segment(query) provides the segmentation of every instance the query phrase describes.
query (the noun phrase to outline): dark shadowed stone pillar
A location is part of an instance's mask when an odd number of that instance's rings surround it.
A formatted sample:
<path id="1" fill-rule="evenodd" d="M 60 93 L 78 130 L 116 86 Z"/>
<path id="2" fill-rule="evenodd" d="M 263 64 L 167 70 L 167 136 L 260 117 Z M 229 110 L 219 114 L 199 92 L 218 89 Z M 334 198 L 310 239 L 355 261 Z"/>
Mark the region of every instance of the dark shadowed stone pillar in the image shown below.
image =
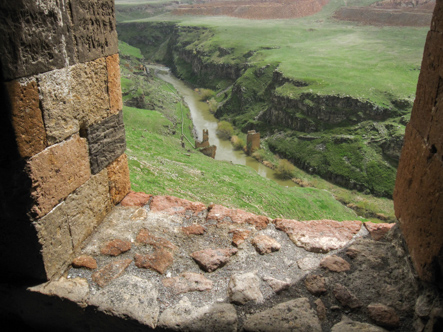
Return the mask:
<path id="1" fill-rule="evenodd" d="M 443 129 L 443 1 L 437 1 L 430 30 L 427 37 L 415 101 L 410 121 L 406 129 L 404 144 L 398 169 L 394 198 L 395 211 L 407 244 L 414 265 L 421 279 L 430 282 L 435 282 L 443 287 Z"/>

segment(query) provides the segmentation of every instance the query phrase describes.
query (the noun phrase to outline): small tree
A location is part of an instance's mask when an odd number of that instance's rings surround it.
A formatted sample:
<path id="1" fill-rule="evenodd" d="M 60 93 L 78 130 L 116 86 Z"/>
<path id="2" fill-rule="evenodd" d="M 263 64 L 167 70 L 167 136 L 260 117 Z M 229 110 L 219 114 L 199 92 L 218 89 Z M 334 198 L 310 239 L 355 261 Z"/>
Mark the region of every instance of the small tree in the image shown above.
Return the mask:
<path id="1" fill-rule="evenodd" d="M 244 148 L 245 147 L 245 143 L 244 140 L 235 135 L 231 137 L 231 142 L 235 150 L 240 150 Z"/>
<path id="2" fill-rule="evenodd" d="M 234 131 L 232 126 L 229 122 L 225 121 L 222 121 L 218 123 L 216 132 L 217 136 L 218 136 L 222 139 L 228 140 L 233 135 Z"/>
<path id="3" fill-rule="evenodd" d="M 212 115 L 213 114 L 216 112 L 218 106 L 218 102 L 213 98 L 211 98 L 211 99 L 207 101 L 209 107 L 209 111 Z"/>
<path id="4" fill-rule="evenodd" d="M 280 177 L 285 178 L 291 178 L 293 177 L 293 173 L 295 170 L 295 166 L 290 162 L 286 159 L 280 159 L 278 165 L 276 169 L 276 172 Z"/>

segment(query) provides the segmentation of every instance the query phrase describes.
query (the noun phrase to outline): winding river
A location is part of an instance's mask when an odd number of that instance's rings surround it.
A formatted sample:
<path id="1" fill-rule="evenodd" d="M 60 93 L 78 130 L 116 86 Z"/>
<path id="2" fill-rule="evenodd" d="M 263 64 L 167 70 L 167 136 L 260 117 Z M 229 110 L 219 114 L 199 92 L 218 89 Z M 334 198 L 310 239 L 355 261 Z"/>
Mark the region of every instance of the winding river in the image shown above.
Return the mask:
<path id="1" fill-rule="evenodd" d="M 211 145 L 216 145 L 217 149 L 215 159 L 220 160 L 229 161 L 235 164 L 245 165 L 254 169 L 260 175 L 274 181 L 283 186 L 292 187 L 297 185 L 290 180 L 283 180 L 278 178 L 273 170 L 260 163 L 255 159 L 247 155 L 242 151 L 238 151 L 234 150 L 229 140 L 220 140 L 216 134 L 217 124 L 218 120 L 209 112 L 209 108 L 206 102 L 202 102 L 199 95 L 182 81 L 172 75 L 169 68 L 157 65 L 146 65 L 147 68 L 154 70 L 157 77 L 173 85 L 178 92 L 184 99 L 190 110 L 195 129 L 200 140 L 202 139 L 202 133 L 203 129 L 208 129 L 209 137 L 209 141 Z"/>

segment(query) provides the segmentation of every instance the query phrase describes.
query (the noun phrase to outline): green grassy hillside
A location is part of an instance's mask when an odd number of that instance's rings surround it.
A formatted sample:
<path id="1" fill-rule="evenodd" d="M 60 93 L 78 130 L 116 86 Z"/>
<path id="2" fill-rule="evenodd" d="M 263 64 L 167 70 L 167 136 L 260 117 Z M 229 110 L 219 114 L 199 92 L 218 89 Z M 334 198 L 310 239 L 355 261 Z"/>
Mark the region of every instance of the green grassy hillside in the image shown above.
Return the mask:
<path id="1" fill-rule="evenodd" d="M 191 124 L 189 120 L 189 110 L 185 107 L 172 86 L 151 75 L 141 75 L 137 69 L 140 65 L 137 50 L 124 43 L 120 43 L 122 88 L 126 104 L 130 99 L 142 96 L 146 105 L 154 105 L 155 110 L 151 110 L 125 106 L 123 110 L 126 131 L 127 145 L 132 189 L 158 195 L 162 193 L 208 204 L 213 203 L 221 204 L 233 208 L 240 208 L 254 213 L 266 215 L 273 218 L 282 217 L 303 220 L 327 218 L 338 220 L 358 219 L 355 213 L 335 200 L 328 191 L 311 188 L 286 188 L 262 177 L 248 167 L 214 160 L 196 151 L 186 141 L 186 148 L 182 149 L 180 141 L 182 112 L 184 112 L 185 134 L 191 138 Z"/>

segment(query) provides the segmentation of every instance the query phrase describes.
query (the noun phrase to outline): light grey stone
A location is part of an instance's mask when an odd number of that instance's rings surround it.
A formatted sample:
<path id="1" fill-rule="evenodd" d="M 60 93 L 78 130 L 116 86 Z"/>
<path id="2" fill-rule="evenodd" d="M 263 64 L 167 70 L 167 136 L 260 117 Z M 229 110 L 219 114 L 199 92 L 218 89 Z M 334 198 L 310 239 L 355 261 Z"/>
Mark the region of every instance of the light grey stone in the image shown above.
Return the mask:
<path id="1" fill-rule="evenodd" d="M 338 323 L 336 324 L 332 327 L 331 332 L 387 332 L 387 330 L 383 329 L 383 328 L 366 323 L 363 323 L 349 320 L 345 320 Z"/>
<path id="2" fill-rule="evenodd" d="M 159 312 L 159 308 L 157 300 L 158 292 L 154 285 L 150 281 L 131 275 L 126 275 L 114 280 L 106 287 L 91 296 L 88 304 L 97 306 L 99 310 L 120 317 L 124 318 L 128 316 L 152 328 L 156 328 Z"/>
<path id="3" fill-rule="evenodd" d="M 191 331 L 195 332 L 218 331 L 222 332 L 237 331 L 237 314 L 233 305 L 225 303 L 217 303 L 198 308 L 193 306 L 187 297 L 184 297 L 178 304 L 171 308 L 166 309 L 160 316 L 158 326 L 160 327 L 177 331 Z"/>
<path id="4" fill-rule="evenodd" d="M 87 280 L 83 278 L 75 278 L 69 279 L 62 277 L 58 280 L 52 281 L 33 287 L 29 288 L 30 291 L 39 293 L 51 296 L 57 296 L 77 303 L 82 306 L 86 306 L 85 302 L 89 295 L 89 286 Z"/>
<path id="5" fill-rule="evenodd" d="M 272 332 L 279 331 L 320 332 L 322 331 L 320 323 L 316 313 L 311 307 L 307 298 L 300 298 L 286 302 L 281 303 L 265 311 L 249 316 L 246 320 L 243 327 L 245 331 L 253 331 Z"/>
<path id="6" fill-rule="evenodd" d="M 254 301 L 258 303 L 263 302 L 263 296 L 260 290 L 260 280 L 254 273 L 250 272 L 245 274 L 237 275 L 232 275 L 228 287 L 228 291 L 229 297 L 231 302 L 238 304 L 244 304 L 250 301 Z"/>

